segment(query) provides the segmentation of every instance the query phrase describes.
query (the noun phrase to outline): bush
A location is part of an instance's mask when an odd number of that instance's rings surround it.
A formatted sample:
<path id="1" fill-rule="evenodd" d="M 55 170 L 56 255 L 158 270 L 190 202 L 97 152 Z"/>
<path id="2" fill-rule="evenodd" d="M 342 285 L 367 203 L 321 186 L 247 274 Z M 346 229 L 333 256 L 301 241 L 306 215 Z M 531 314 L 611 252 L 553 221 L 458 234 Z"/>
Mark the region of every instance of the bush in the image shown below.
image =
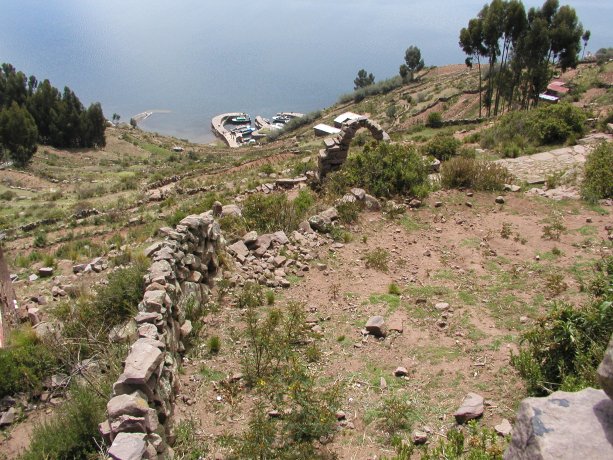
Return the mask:
<path id="1" fill-rule="evenodd" d="M 428 169 L 422 158 L 417 152 L 415 148 L 385 143 L 367 145 L 362 152 L 349 156 L 342 169 L 328 176 L 328 189 L 333 193 L 343 193 L 351 187 L 363 187 L 376 196 L 390 197 L 397 195 L 405 195 L 417 197 L 425 197 L 429 190 Z"/>
<path id="2" fill-rule="evenodd" d="M 425 148 L 425 153 L 434 157 L 442 161 L 448 160 L 457 154 L 462 142 L 449 135 L 437 135 L 429 141 Z"/>
<path id="3" fill-rule="evenodd" d="M 441 181 L 441 185 L 446 188 L 470 188 L 475 190 L 492 191 L 498 191 L 503 190 L 504 184 L 510 182 L 512 177 L 506 168 L 495 163 L 463 157 L 456 157 L 443 163 L 440 170 Z"/>
<path id="4" fill-rule="evenodd" d="M 529 394 L 542 395 L 558 390 L 575 391 L 590 386 L 599 387 L 596 370 L 602 359 L 609 340 L 613 332 L 613 257 L 609 256 L 600 267 L 599 279 L 606 282 L 591 285 L 598 288 L 591 292 L 596 298 L 580 309 L 566 303 L 554 303 L 550 312 L 539 320 L 532 328 L 522 335 L 521 343 L 526 345 L 519 353 L 511 358 L 511 362 L 527 382 Z"/>
<path id="5" fill-rule="evenodd" d="M 376 248 L 372 250 L 367 252 L 364 257 L 367 268 L 373 268 L 380 271 L 387 272 L 388 270 L 389 252 L 382 248 Z"/>
<path id="6" fill-rule="evenodd" d="M 30 328 L 14 330 L 9 337 L 8 347 L 0 349 L 0 392 L 0 398 L 20 392 L 39 392 L 42 388 L 42 381 L 57 368 L 58 364 L 52 351 L 47 345 L 41 342 Z"/>
<path id="7" fill-rule="evenodd" d="M 613 198 L 613 144 L 609 143 L 604 143 L 600 145 L 587 157 L 585 165 L 585 177 L 582 186 L 582 194 L 583 198 L 589 201 L 594 201 L 605 198 Z"/>
<path id="8" fill-rule="evenodd" d="M 65 359 L 83 359 L 96 350 L 108 340 L 108 333 L 112 327 L 124 322 L 136 313 L 138 304 L 142 299 L 144 291 L 144 277 L 147 266 L 143 261 L 138 261 L 131 267 L 117 270 L 109 275 L 107 284 L 99 287 L 92 298 L 81 297 L 71 304 L 65 303 L 60 305 L 53 310 L 54 315 L 64 323 L 62 334 L 66 341 Z"/>
<path id="9" fill-rule="evenodd" d="M 437 112 L 432 112 L 428 114 L 428 115 L 426 123 L 426 126 L 433 128 L 438 128 L 442 127 L 443 123 L 442 117 L 441 113 Z"/>
<path id="10" fill-rule="evenodd" d="M 306 191 L 298 196 L 295 201 L 290 202 L 285 193 L 273 193 L 268 195 L 258 194 L 250 195 L 243 204 L 242 212 L 246 225 L 249 230 L 255 230 L 261 233 L 269 233 L 281 230 L 288 232 L 295 230 L 304 216 L 306 212 L 312 205 L 312 196 Z"/>
<path id="11" fill-rule="evenodd" d="M 550 144 L 564 143 L 571 137 L 577 138 L 582 136 L 585 131 L 586 115 L 584 111 L 567 103 L 559 103 L 561 104 L 541 106 L 531 111 L 517 111 L 506 114 L 500 118 L 496 126 L 483 131 L 481 135 L 481 145 L 485 148 L 493 148 L 497 146 L 512 146 L 505 151 L 505 155 L 514 156 L 526 150 L 527 144 L 531 144 L 535 146 Z"/>
<path id="12" fill-rule="evenodd" d="M 99 422 L 105 418 L 108 396 L 111 392 L 111 376 L 107 375 L 99 384 L 95 382 L 100 388 L 90 385 L 73 385 L 70 390 L 69 397 L 52 419 L 35 426 L 27 451 L 19 457 L 19 460 L 29 460 L 52 459 L 64 460 L 98 458 L 99 446 L 104 444 L 98 428 Z"/>

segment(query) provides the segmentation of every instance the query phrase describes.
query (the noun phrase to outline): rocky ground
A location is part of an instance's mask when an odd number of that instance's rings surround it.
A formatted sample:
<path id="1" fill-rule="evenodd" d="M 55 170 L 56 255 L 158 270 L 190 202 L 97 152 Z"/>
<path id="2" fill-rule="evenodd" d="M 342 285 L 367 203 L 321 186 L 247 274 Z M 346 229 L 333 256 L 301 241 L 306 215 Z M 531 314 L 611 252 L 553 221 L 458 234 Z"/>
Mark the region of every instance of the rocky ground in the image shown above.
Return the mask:
<path id="1" fill-rule="evenodd" d="M 608 209 L 593 211 L 577 201 L 556 202 L 509 192 L 500 205 L 491 194 L 473 194 L 469 192 L 438 192 L 430 197 L 425 206 L 392 219 L 380 211 L 363 211 L 357 224 L 350 226 L 351 241 L 340 243 L 306 228 L 293 234 L 251 235 L 231 246 L 237 268 L 228 274 L 233 284 L 252 277 L 275 287 L 275 305 L 283 307 L 293 300 L 303 303 L 308 314 L 307 321 L 322 354 L 320 359 L 309 366 L 322 385 L 341 382 L 343 389 L 342 409 L 347 418 L 339 421 L 339 430 L 329 448 L 344 459 L 376 458 L 393 453 L 378 423 L 376 412 L 383 398 L 394 393 L 409 398 L 418 415 L 413 427 L 433 443 L 455 424 L 454 414 L 469 393 L 475 393 L 471 410 L 484 411 L 484 422 L 492 426 L 511 421 L 524 394 L 521 381 L 508 359 L 517 346 L 520 333 L 545 311 L 550 300 L 564 300 L 579 304 L 586 299 L 580 285 L 590 274 L 590 264 L 612 250 L 608 239 L 612 221 Z M 219 311 L 206 317 L 205 338 L 216 335 L 222 340 L 219 354 L 208 355 L 203 347 L 186 360 L 183 387 L 177 404 L 177 418 L 196 420 L 201 436 L 222 451 L 217 441 L 223 434 L 235 434 L 245 427 L 253 395 L 244 387 L 229 395 L 223 381 L 240 380 L 242 347 L 235 339 L 244 312 L 237 308 L 230 292 L 220 301 Z M 368 255 L 378 248 L 388 256 L 387 271 L 367 266 Z M 559 240 L 545 239 L 545 228 L 552 219 L 563 223 Z M 384 337 L 376 326 L 383 318 Z M 389 290 L 393 283 L 399 291 Z"/>

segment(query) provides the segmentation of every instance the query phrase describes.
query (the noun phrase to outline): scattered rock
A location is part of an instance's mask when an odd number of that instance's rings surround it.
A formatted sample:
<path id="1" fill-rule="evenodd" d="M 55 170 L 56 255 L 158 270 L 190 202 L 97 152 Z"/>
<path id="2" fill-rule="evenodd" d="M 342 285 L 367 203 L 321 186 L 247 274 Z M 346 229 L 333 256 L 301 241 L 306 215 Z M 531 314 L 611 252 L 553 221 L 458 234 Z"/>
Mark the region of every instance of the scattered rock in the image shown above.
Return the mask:
<path id="1" fill-rule="evenodd" d="M 371 334 L 376 337 L 385 337 L 387 334 L 387 327 L 384 318 L 381 316 L 376 316 L 369 318 L 366 324 L 365 329 Z"/>
<path id="2" fill-rule="evenodd" d="M 500 204 L 504 204 L 505 202 L 505 200 L 503 196 L 497 196 L 495 199 L 495 203 Z"/>
<path id="3" fill-rule="evenodd" d="M 7 411 L 2 413 L 0 417 L 0 427 L 2 427 L 10 425 L 15 422 L 16 415 L 16 411 L 14 407 L 10 407 Z"/>
<path id="4" fill-rule="evenodd" d="M 464 423 L 470 420 L 478 418 L 482 416 L 484 412 L 484 397 L 472 392 L 465 397 L 461 405 L 454 414 L 457 423 L 460 424 Z"/>
<path id="5" fill-rule="evenodd" d="M 437 201 L 434 203 L 434 207 L 437 208 L 442 207 L 443 203 L 441 201 Z"/>
<path id="6" fill-rule="evenodd" d="M 186 320 L 183 324 L 180 329 L 181 337 L 182 338 L 188 337 L 191 333 L 193 329 L 193 328 L 192 324 L 190 320 Z"/>
<path id="7" fill-rule="evenodd" d="M 439 311 L 445 311 L 449 309 L 449 304 L 445 302 L 440 302 L 435 304 L 435 309 Z"/>
<path id="8" fill-rule="evenodd" d="M 518 192 L 521 190 L 521 187 L 516 185 L 509 184 L 505 184 L 504 187 L 504 189 L 505 191 Z"/>
<path id="9" fill-rule="evenodd" d="M 408 375 L 408 370 L 404 367 L 403 367 L 400 366 L 395 369 L 394 374 L 397 377 L 403 377 Z"/>
<path id="10" fill-rule="evenodd" d="M 35 274 L 30 274 L 32 275 L 29 275 L 28 279 L 30 282 L 34 282 L 34 281 L 38 280 L 39 276 Z"/>
<path id="11" fill-rule="evenodd" d="M 473 206 L 472 202 L 466 201 L 465 204 L 467 207 L 472 208 Z"/>
<path id="12" fill-rule="evenodd" d="M 508 419 L 503 419 L 500 424 L 495 425 L 494 430 L 495 428 L 496 433 L 500 435 L 501 436 L 506 436 L 512 433 L 512 426 Z"/>
<path id="13" fill-rule="evenodd" d="M 426 432 L 418 430 L 414 430 L 412 434 L 412 440 L 415 445 L 420 445 L 425 444 L 428 440 L 428 435 Z"/>
<path id="14" fill-rule="evenodd" d="M 53 275 L 54 269 L 53 267 L 42 267 L 38 269 L 38 275 L 41 277 L 50 277 Z"/>

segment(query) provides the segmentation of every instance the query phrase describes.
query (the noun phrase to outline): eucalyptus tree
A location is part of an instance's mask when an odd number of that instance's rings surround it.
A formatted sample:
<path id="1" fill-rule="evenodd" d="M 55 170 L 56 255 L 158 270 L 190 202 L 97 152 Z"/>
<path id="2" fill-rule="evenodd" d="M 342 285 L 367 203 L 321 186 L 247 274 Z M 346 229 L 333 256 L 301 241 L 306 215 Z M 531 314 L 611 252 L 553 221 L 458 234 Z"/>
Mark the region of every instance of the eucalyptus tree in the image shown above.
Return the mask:
<path id="1" fill-rule="evenodd" d="M 400 66 L 399 72 L 404 81 L 413 81 L 414 77 L 414 73 L 424 68 L 424 61 L 421 56 L 421 52 L 419 48 L 415 46 L 411 45 L 405 52 L 405 63 Z"/>
<path id="2" fill-rule="evenodd" d="M 354 90 L 368 86 L 372 85 L 375 81 L 375 77 L 371 72 L 369 75 L 365 69 L 360 69 L 358 72 L 357 77 L 354 81 Z"/>

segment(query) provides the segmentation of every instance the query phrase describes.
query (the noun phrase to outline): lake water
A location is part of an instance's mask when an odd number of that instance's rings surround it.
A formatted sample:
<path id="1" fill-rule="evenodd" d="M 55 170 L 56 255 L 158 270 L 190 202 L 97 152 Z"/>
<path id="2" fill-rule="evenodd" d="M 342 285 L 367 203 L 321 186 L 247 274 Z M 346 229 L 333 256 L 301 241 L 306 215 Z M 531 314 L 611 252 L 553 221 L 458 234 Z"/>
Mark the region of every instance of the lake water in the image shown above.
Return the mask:
<path id="1" fill-rule="evenodd" d="M 202 142 L 211 141 L 210 119 L 221 112 L 241 111 L 270 117 L 279 111 L 307 112 L 332 105 L 340 94 L 350 92 L 358 69 L 365 68 L 379 80 L 395 75 L 409 45 L 418 45 L 428 66 L 463 62 L 465 57 L 457 45 L 459 31 L 480 9 L 486 0 L 351 0 L 272 0 L 221 2 L 202 0 L 163 1 L 159 0 L 0 0 L 0 61 L 12 63 L 16 68 L 41 79 L 49 78 L 56 87 L 70 86 L 87 106 L 92 101 L 101 101 L 106 117 L 118 112 L 123 122 L 143 111 L 159 111 L 141 124 L 143 128 Z M 589 51 L 613 45 L 613 35 L 610 20 L 613 15 L 613 1 L 578 0 L 570 3 L 576 10 L 585 27 L 592 31 Z M 538 6 L 543 2 L 526 1 L 526 6 Z"/>

